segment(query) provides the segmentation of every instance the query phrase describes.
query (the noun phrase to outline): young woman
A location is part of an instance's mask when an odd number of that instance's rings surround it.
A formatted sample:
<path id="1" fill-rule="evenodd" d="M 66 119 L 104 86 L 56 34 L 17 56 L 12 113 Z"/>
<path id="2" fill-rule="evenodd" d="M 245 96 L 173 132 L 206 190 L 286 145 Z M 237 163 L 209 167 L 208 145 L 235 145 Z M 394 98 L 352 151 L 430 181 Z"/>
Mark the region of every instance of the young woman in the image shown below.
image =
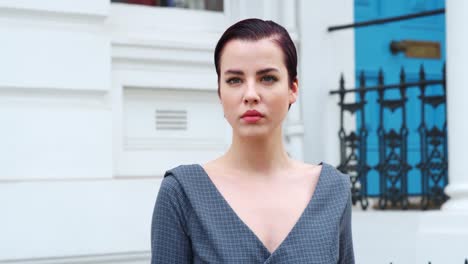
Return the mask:
<path id="1" fill-rule="evenodd" d="M 295 102 L 298 95 L 297 58 L 295 46 L 286 30 L 275 22 L 256 19 L 247 19 L 234 24 L 224 32 L 216 47 L 214 56 L 218 82 L 218 95 L 223 108 L 225 118 L 232 128 L 232 143 L 225 155 L 204 164 L 181 165 L 166 172 L 157 197 L 153 215 L 151 239 L 152 247 L 152 263 L 350 263 L 354 263 L 354 258 L 351 231 L 350 179 L 325 162 L 315 165 L 306 164 L 289 157 L 283 145 L 282 124 L 291 105 Z"/>

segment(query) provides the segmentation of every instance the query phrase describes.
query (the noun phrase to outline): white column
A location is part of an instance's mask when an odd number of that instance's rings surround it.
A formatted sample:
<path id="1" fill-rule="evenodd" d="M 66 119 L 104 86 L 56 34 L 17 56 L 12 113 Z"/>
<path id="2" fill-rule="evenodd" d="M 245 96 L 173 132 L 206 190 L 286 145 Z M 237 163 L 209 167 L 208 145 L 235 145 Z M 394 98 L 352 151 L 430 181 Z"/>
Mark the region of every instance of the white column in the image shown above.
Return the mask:
<path id="1" fill-rule="evenodd" d="M 468 148 L 468 123 L 466 115 L 468 114 L 468 106 L 467 102 L 468 96 L 468 74 L 465 73 L 468 66 L 468 31 L 465 27 L 468 23 L 468 1 L 450 0 L 446 0 L 446 7 L 447 76 L 447 114 L 448 134 L 449 184 L 446 189 L 447 194 L 452 198 L 443 206 L 443 210 L 462 211 L 468 212 L 468 170 L 466 161 Z"/>
<path id="2" fill-rule="evenodd" d="M 354 1 L 345 0 L 329 1 L 317 1 L 301 0 L 297 2 L 298 16 L 298 32 L 301 40 L 299 51 L 300 70 L 299 79 L 299 88 L 301 92 L 303 122 L 304 126 L 304 160 L 309 163 L 316 163 L 320 161 L 324 161 L 330 164 L 338 164 L 340 156 L 338 132 L 340 127 L 340 109 L 337 104 L 338 96 L 329 96 L 329 91 L 338 89 L 340 74 L 344 74 L 348 87 L 354 83 L 355 70 L 354 47 L 354 30 L 346 30 L 330 33 L 326 31 L 328 26 L 346 24 L 354 20 Z"/>
<path id="3" fill-rule="evenodd" d="M 288 114 L 288 119 L 286 123 L 285 136 L 286 141 L 288 146 L 288 151 L 291 157 L 298 160 L 304 160 L 303 153 L 304 140 L 303 139 L 304 133 L 304 129 L 300 111 L 301 107 L 301 98 L 299 97 L 295 104 L 291 106 L 291 108 Z"/>
<path id="4" fill-rule="evenodd" d="M 299 95 L 296 102 L 292 105 L 288 114 L 288 119 L 286 123 L 285 137 L 288 143 L 288 153 L 294 158 L 300 160 L 304 160 L 304 125 L 302 115 L 302 91 L 303 87 L 301 81 L 299 81 Z M 294 42 L 295 42 L 298 54 L 298 78 L 301 79 L 301 68 L 302 66 L 300 62 L 301 50 L 302 41 L 298 32 L 299 28 L 298 28 L 296 19 L 299 13 L 297 6 L 296 1 L 278 1 L 275 12 L 278 16 L 278 22 L 286 28 Z M 264 2 L 266 6 L 272 1 L 268 0 Z"/>

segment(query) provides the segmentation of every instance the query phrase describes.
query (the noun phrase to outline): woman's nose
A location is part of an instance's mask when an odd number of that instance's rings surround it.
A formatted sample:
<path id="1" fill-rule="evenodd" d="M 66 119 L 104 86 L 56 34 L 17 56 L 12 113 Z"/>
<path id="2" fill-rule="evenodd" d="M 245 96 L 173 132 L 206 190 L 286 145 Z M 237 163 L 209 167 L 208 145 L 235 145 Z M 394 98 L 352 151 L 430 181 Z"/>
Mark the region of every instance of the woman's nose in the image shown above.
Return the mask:
<path id="1" fill-rule="evenodd" d="M 258 93 L 257 88 L 254 82 L 248 82 L 246 86 L 246 88 L 244 96 L 244 103 L 258 103 L 260 99 L 260 97 Z"/>

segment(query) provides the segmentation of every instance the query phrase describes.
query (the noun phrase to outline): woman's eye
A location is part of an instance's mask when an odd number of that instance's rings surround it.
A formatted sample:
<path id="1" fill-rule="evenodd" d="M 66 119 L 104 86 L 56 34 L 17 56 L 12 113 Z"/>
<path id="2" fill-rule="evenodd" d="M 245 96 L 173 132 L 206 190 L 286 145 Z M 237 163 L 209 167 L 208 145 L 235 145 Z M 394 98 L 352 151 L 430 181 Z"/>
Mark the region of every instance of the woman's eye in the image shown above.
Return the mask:
<path id="1" fill-rule="evenodd" d="M 263 76 L 261 79 L 262 82 L 271 83 L 276 82 L 278 80 L 275 76 L 271 76 L 267 75 L 268 76 Z"/>
<path id="2" fill-rule="evenodd" d="M 241 83 L 241 79 L 239 78 L 231 78 L 227 80 L 226 79 L 226 83 L 231 84 L 229 85 L 233 85 Z"/>

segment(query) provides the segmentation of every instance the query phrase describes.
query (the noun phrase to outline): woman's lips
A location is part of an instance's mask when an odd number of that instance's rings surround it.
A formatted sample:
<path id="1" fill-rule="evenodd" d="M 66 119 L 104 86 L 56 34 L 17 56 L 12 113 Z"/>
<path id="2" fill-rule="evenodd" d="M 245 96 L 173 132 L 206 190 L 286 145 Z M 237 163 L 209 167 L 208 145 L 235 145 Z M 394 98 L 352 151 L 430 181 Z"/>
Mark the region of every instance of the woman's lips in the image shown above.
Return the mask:
<path id="1" fill-rule="evenodd" d="M 249 123 L 255 123 L 259 121 L 263 116 L 261 113 L 255 110 L 248 110 L 243 114 L 241 118 L 246 122 Z"/>
<path id="2" fill-rule="evenodd" d="M 255 123 L 259 121 L 261 118 L 262 120 L 262 116 L 258 115 L 254 116 L 245 116 L 242 118 L 245 122 L 250 123 Z"/>

